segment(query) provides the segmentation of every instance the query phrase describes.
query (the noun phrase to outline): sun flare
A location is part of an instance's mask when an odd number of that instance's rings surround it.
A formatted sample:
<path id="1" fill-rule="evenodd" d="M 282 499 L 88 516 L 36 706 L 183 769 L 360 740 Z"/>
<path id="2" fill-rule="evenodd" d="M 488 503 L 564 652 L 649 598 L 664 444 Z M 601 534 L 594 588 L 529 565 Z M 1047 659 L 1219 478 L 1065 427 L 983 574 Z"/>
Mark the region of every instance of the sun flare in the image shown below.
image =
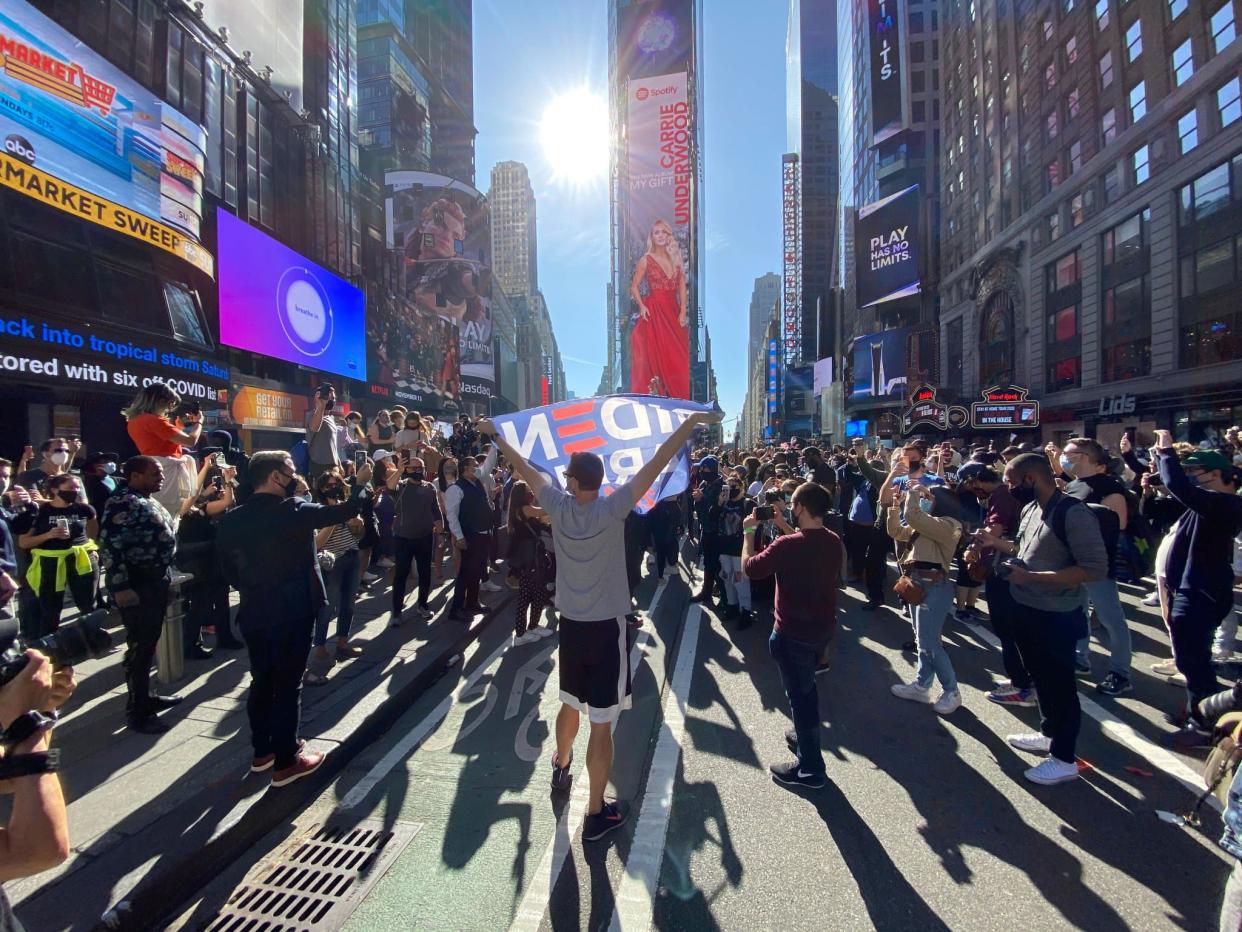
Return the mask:
<path id="1" fill-rule="evenodd" d="M 608 169 L 609 135 L 607 107 L 604 98 L 584 87 L 565 92 L 553 98 L 544 112 L 540 132 L 545 157 L 557 179 L 572 185 L 584 185 L 603 178 Z"/>

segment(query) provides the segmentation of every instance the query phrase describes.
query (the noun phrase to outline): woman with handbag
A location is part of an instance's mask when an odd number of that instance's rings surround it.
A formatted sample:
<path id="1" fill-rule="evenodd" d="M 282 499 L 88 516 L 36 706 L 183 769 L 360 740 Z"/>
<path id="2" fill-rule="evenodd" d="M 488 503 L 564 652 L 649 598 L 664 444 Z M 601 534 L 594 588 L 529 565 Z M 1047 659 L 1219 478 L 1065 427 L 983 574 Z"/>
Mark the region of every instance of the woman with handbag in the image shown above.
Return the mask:
<path id="1" fill-rule="evenodd" d="M 354 658 L 362 653 L 362 649 L 349 643 L 349 631 L 352 623 L 361 574 L 358 542 L 364 531 L 364 522 L 359 516 L 344 523 L 325 527 L 316 533 L 315 539 L 328 600 L 320 608 L 313 633 L 313 649 L 304 681 L 309 686 L 325 685 L 328 681 L 327 674 L 335 662 Z M 316 482 L 316 491 L 321 502 L 328 505 L 343 503 L 349 498 L 345 479 L 332 473 L 323 473 Z M 327 645 L 329 625 L 334 615 L 337 619 L 335 652 L 330 653 Z"/>
<path id="2" fill-rule="evenodd" d="M 902 574 L 893 590 L 911 607 L 918 651 L 918 665 L 914 682 L 893 684 L 890 691 L 900 698 L 932 705 L 937 713 L 946 716 L 961 706 L 961 699 L 955 672 L 941 642 L 941 631 L 954 600 L 954 584 L 951 574 L 958 541 L 962 533 L 956 496 L 945 488 L 930 489 L 916 482 L 907 483 L 905 493 L 898 493 L 896 506 L 888 511 L 888 532 L 893 539 L 909 545 L 900 567 Z M 935 679 L 939 679 L 943 690 L 941 696 L 933 701 L 931 687 Z"/>
<path id="3" fill-rule="evenodd" d="M 514 482 L 510 495 L 508 517 L 510 541 L 508 563 L 518 578 L 518 593 L 515 612 L 514 645 L 523 645 L 553 634 L 550 629 L 539 624 L 544 609 L 549 603 L 546 574 L 540 565 L 541 553 L 540 538 L 551 525 L 545 510 L 534 504 L 534 497 L 526 482 L 519 480 Z"/>

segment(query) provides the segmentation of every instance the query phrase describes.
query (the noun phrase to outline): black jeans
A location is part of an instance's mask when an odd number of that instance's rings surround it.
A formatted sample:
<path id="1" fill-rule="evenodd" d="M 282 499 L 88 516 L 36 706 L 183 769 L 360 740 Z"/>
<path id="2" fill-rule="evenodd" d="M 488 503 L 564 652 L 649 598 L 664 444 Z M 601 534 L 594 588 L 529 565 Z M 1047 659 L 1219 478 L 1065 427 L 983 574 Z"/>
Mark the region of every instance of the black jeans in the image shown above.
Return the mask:
<path id="1" fill-rule="evenodd" d="M 702 546 L 704 569 L 704 577 L 701 592 L 710 595 L 719 579 L 721 570 L 720 553 L 720 543 L 718 535 L 703 533 Z"/>
<path id="2" fill-rule="evenodd" d="M 80 613 L 84 615 L 93 611 L 99 575 L 99 563 L 97 555 L 92 553 L 90 557 L 92 566 L 91 572 L 79 575 L 76 571 L 72 557 L 67 559 L 65 588 L 57 592 L 55 584 L 57 565 L 57 559 L 42 557 L 41 573 L 40 590 L 37 595 L 40 608 L 40 637 L 52 633 L 58 628 L 66 594 L 70 594 Z"/>
<path id="3" fill-rule="evenodd" d="M 303 678 L 311 645 L 315 617 L 264 619 L 252 627 L 245 619 L 240 626 L 247 647 L 251 666 L 251 682 L 247 705 L 255 758 L 275 753 L 275 769 L 283 769 L 292 765 L 297 753 L 297 733 L 300 722 L 300 701 Z"/>
<path id="4" fill-rule="evenodd" d="M 1032 684 L 1031 676 L 1024 663 L 1015 639 L 1015 627 L 1020 614 L 1026 610 L 1015 603 L 1010 592 L 1009 582 L 991 575 L 985 582 L 985 594 L 991 626 L 1001 643 L 1002 661 L 1006 674 L 1014 687 L 1021 690 L 1029 689 Z"/>
<path id="5" fill-rule="evenodd" d="M 491 535 L 486 533 L 466 535 L 466 547 L 461 553 L 460 564 L 454 590 L 451 608 L 455 610 L 468 606 L 475 606 L 479 604 L 479 587 L 487 573 L 487 559 Z"/>
<path id="6" fill-rule="evenodd" d="M 866 526 L 856 524 L 852 526 L 859 529 L 856 533 L 861 562 L 856 568 L 863 576 L 869 603 L 884 603 L 887 575 L 887 558 L 892 549 L 891 540 L 886 532 L 872 525 Z"/>
<path id="7" fill-rule="evenodd" d="M 1013 631 L 1020 656 L 1033 681 L 1041 718 L 1041 733 L 1051 739 L 1051 755 L 1064 762 L 1076 761 L 1075 746 L 1081 723 L 1081 713 L 1075 676 L 1075 653 L 1077 640 L 1087 632 L 1086 616 L 1080 607 L 1064 612 L 1048 612 L 1016 603 L 1018 610 Z"/>
<path id="8" fill-rule="evenodd" d="M 217 643 L 228 644 L 237 641 L 230 628 L 229 585 L 222 580 L 210 580 L 202 582 L 192 582 L 183 589 L 188 605 L 183 620 L 183 643 L 187 652 L 196 646 L 201 646 L 201 628 L 208 626 L 215 626 Z"/>
<path id="9" fill-rule="evenodd" d="M 394 567 L 392 589 L 392 612 L 396 615 L 402 611 L 407 584 L 412 562 L 416 563 L 418 580 L 418 607 L 423 608 L 427 607 L 431 586 L 431 565 L 434 537 L 434 533 L 417 538 L 394 537 Z"/>
<path id="10" fill-rule="evenodd" d="M 141 718 L 154 712 L 150 705 L 150 669 L 161 634 L 167 606 L 169 583 L 166 577 L 143 577 L 130 570 L 131 588 L 138 596 L 138 605 L 119 609 L 126 632 L 126 650 L 123 663 L 128 693 L 126 712 L 130 718 Z"/>
<path id="11" fill-rule="evenodd" d="M 1213 598 L 1200 590 L 1176 590 L 1169 593 L 1169 626 L 1173 655 L 1178 671 L 1185 676 L 1189 707 L 1193 711 L 1198 701 L 1220 690 L 1211 660 L 1211 649 L 1215 630 L 1234 607 L 1231 597 Z"/>
<path id="12" fill-rule="evenodd" d="M 809 774 L 822 775 L 826 769 L 821 747 L 821 725 L 816 678 L 816 666 L 828 642 L 813 644 L 795 640 L 773 631 L 769 639 L 769 653 L 777 661 L 790 709 L 798 744 L 797 754 L 800 768 Z"/>

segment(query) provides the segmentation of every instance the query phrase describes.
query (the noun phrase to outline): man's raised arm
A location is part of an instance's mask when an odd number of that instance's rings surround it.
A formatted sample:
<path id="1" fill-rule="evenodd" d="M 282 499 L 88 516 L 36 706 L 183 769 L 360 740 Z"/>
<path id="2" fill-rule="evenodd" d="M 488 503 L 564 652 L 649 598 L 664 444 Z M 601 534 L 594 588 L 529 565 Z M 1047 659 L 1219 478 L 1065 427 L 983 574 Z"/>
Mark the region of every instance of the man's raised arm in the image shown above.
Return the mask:
<path id="1" fill-rule="evenodd" d="M 481 434 L 491 437 L 517 473 L 527 484 L 532 492 L 537 498 L 541 489 L 550 483 L 547 476 L 529 464 L 519 451 L 515 449 L 497 429 L 490 419 L 479 421 L 478 428 Z"/>
<path id="2" fill-rule="evenodd" d="M 630 483 L 636 502 L 640 500 L 672 458 L 681 450 L 690 439 L 697 425 L 719 423 L 723 418 L 723 413 L 718 411 L 693 412 L 658 449 L 651 459 L 636 473 Z"/>

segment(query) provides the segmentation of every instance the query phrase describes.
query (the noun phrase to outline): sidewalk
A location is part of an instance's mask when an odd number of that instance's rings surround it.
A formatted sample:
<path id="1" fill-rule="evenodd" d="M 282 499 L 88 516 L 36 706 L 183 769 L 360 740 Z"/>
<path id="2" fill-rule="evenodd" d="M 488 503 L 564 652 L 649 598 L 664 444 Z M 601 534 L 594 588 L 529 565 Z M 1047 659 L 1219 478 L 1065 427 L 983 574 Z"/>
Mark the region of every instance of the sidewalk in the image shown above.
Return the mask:
<path id="1" fill-rule="evenodd" d="M 469 626 L 440 616 L 452 594 L 452 579 L 435 588 L 430 603 L 437 616 L 425 623 L 410 616 L 399 630 L 387 627 L 390 590 L 385 579 L 359 595 L 352 640 L 366 651 L 359 658 L 334 666 L 327 686 L 303 689 L 302 736 L 329 756 L 316 774 L 280 790 L 270 789 L 270 773 L 249 775 L 251 751 L 244 705 L 249 681 L 246 651 L 218 651 L 211 660 L 186 662 L 185 676 L 177 683 L 159 685 L 163 693 L 185 696 L 184 704 L 161 715 L 172 727 L 165 735 L 143 736 L 124 728 L 125 690 L 121 668 L 122 649 L 76 668 L 80 685 L 54 737 L 62 755 L 62 785 L 66 794 L 73 852 L 60 868 L 4 885 L 20 919 L 29 929 L 92 929 L 111 911 L 110 928 L 142 928 L 216 874 L 241 851 L 294 814 L 304 801 L 317 795 L 354 754 L 390 726 L 431 682 L 450 670 L 464 649 L 510 600 L 511 590 L 481 594 L 490 612 Z M 123 629 L 112 628 L 117 643 L 123 646 Z M 492 574 L 492 582 L 503 583 L 503 572 Z"/>

